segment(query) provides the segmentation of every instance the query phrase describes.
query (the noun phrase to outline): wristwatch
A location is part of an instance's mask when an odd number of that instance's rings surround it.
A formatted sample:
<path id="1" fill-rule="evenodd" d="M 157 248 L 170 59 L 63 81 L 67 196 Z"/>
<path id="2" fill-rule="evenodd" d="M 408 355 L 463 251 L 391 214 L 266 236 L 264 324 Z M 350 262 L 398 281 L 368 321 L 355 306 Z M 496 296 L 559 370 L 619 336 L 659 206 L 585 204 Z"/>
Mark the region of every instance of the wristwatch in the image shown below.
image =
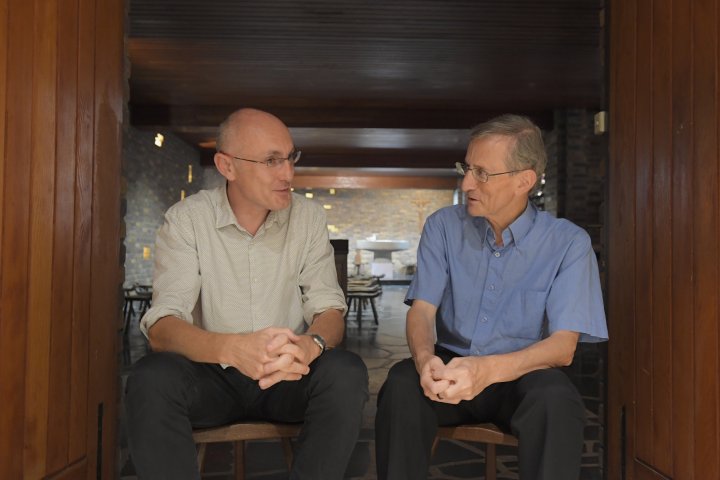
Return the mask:
<path id="1" fill-rule="evenodd" d="M 320 349 L 320 354 L 322 354 L 326 349 L 326 343 L 322 336 L 319 335 L 314 333 L 306 333 L 305 335 L 309 336 Z"/>

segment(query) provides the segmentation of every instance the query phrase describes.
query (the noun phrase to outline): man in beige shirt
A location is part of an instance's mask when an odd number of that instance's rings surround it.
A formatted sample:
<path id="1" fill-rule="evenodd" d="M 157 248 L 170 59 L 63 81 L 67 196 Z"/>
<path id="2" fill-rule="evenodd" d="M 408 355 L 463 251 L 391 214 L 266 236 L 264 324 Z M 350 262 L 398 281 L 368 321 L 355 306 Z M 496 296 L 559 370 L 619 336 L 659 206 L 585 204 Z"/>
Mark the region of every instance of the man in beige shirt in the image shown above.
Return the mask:
<path id="1" fill-rule="evenodd" d="M 359 433 L 363 406 L 368 399 L 367 371 L 360 357 L 343 350 L 331 349 L 343 339 L 345 303 L 337 278 L 323 208 L 290 191 L 295 164 L 300 158 L 286 126 L 270 113 L 242 108 L 231 115 L 219 128 L 215 166 L 226 179 L 226 186 L 193 195 L 170 208 L 157 237 L 153 305 L 140 322 L 154 352 L 136 363 L 127 384 L 128 431 L 132 458 L 140 479 L 199 479 L 192 428 L 217 426 L 244 419 L 304 422 L 290 478 L 341 479 Z"/>

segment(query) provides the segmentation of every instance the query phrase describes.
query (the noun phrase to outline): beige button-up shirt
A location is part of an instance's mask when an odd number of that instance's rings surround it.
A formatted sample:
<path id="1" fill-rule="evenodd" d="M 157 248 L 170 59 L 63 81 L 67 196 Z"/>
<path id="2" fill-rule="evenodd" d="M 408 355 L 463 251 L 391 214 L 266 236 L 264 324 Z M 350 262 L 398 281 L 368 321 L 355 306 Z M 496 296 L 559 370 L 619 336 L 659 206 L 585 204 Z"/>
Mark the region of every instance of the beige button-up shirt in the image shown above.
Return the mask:
<path id="1" fill-rule="evenodd" d="M 213 333 L 248 333 L 270 326 L 287 327 L 298 333 L 305 329 L 304 322 L 311 325 L 314 315 L 331 308 L 347 311 L 344 295 L 338 284 L 333 250 L 328 238 L 325 214 L 322 207 L 294 193 L 290 208 L 271 212 L 254 237 L 238 224 L 227 198 L 225 186 L 211 190 L 203 190 L 172 206 L 165 215 L 165 223 L 157 233 L 152 306 L 141 319 L 141 329 L 146 336 L 150 327 L 160 318 L 173 315 Z"/>

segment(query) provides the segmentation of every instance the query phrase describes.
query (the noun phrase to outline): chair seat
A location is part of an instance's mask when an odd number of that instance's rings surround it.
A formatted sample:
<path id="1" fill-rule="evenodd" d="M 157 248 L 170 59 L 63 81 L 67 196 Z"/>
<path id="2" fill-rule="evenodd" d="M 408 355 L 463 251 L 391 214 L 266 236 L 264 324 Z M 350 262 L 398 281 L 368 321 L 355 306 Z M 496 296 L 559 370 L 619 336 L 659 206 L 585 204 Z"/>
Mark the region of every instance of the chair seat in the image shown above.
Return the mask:
<path id="1" fill-rule="evenodd" d="M 274 439 L 279 438 L 282 443 L 286 461 L 289 469 L 292 463 L 292 450 L 290 439 L 299 435 L 302 424 L 292 424 L 254 421 L 252 422 L 241 422 L 223 426 L 204 429 L 197 429 L 193 431 L 193 439 L 198 446 L 198 465 L 202 473 L 206 447 L 208 443 L 232 442 L 234 446 L 235 458 L 235 480 L 241 480 L 245 479 L 245 464 L 244 460 L 245 441 L 252 440 Z"/>
<path id="2" fill-rule="evenodd" d="M 452 439 L 464 441 L 471 441 L 485 443 L 490 443 L 498 445 L 517 446 L 518 442 L 516 437 L 502 431 L 492 423 L 486 423 L 482 424 L 474 424 L 446 427 L 439 427 L 437 436 L 441 438 Z"/>
<path id="3" fill-rule="evenodd" d="M 440 439 L 450 439 L 464 441 L 480 442 L 486 444 L 485 473 L 486 480 L 496 480 L 496 445 L 518 446 L 518 440 L 515 436 L 501 431 L 498 427 L 491 423 L 484 423 L 482 424 L 468 424 L 456 426 L 444 427 L 439 427 L 432 448 L 433 454 Z"/>
<path id="4" fill-rule="evenodd" d="M 293 424 L 277 423 L 257 421 L 258 422 L 241 422 L 223 426 L 204 429 L 197 429 L 193 431 L 193 438 L 196 443 L 208 443 L 229 442 L 251 440 L 269 439 L 287 437 L 294 437 L 299 434 L 302 424 Z"/>

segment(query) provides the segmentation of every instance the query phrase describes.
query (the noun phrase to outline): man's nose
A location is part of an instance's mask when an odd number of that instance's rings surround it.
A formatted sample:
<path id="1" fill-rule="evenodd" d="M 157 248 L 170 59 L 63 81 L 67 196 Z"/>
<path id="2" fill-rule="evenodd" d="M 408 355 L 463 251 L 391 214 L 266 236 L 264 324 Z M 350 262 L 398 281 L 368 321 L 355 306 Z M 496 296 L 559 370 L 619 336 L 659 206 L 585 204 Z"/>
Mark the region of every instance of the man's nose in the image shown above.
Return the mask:
<path id="1" fill-rule="evenodd" d="M 282 180 L 291 181 L 294 176 L 294 163 L 289 160 L 285 160 L 279 168 L 279 176 Z"/>
<path id="2" fill-rule="evenodd" d="M 477 185 L 477 182 L 473 176 L 472 172 L 467 172 L 464 176 L 461 185 L 461 189 L 464 193 L 474 189 Z"/>

